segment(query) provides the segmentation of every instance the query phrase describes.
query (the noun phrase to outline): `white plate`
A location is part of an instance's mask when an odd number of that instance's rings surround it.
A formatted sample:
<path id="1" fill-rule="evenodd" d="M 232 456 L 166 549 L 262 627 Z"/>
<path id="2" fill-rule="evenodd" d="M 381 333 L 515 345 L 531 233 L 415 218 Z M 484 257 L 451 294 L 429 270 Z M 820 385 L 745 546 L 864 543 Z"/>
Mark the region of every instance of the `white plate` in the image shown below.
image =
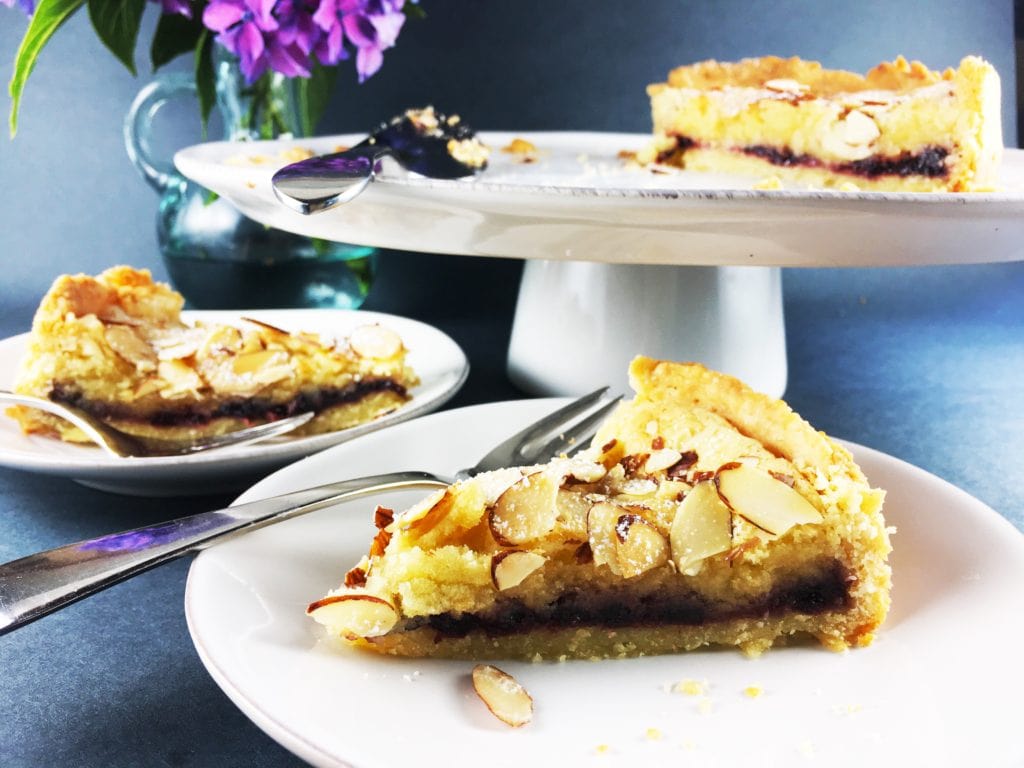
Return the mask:
<path id="1" fill-rule="evenodd" d="M 616 153 L 639 148 L 650 138 L 643 134 L 557 132 L 480 134 L 493 149 L 490 168 L 473 180 L 431 180 L 409 174 L 386 161 L 384 171 L 357 199 L 328 212 L 304 217 L 276 201 L 269 183 L 283 150 L 298 145 L 322 153 L 360 141 L 361 135 L 245 144 L 222 142 L 201 144 L 179 151 L 174 160 L 181 173 L 229 199 L 247 215 L 265 224 L 311 236 L 414 251 L 624 263 L 697 265 L 828 266 L 906 265 L 1010 260 L 1019 258 L 1019 244 L 1024 234 L 1024 150 L 1006 150 L 1000 192 L 989 194 L 843 192 L 800 189 L 766 191 L 751 189 L 756 179 L 690 172 L 661 175 L 626 166 Z M 516 136 L 527 138 L 540 149 L 539 161 L 525 165 L 500 149 Z M 255 165 L 245 159 L 257 156 L 270 161 Z"/>
<path id="2" fill-rule="evenodd" d="M 893 610 L 872 647 L 837 654 L 812 646 L 776 649 L 753 661 L 729 650 L 618 661 L 550 663 L 500 663 L 529 689 L 536 702 L 534 723 L 514 732 L 488 714 L 467 683 L 471 662 L 386 658 L 334 646 L 304 614 L 304 606 L 333 586 L 366 549 L 373 531 L 369 513 L 375 503 L 404 504 L 412 497 L 391 495 L 294 519 L 203 551 L 190 569 L 185 604 L 189 628 L 202 661 L 224 691 L 259 727 L 304 759 L 321 766 L 445 766 L 473 761 L 485 766 L 618 765 L 786 766 L 806 763 L 824 765 L 1020 766 L 1024 761 L 1015 696 L 1024 686 L 1016 642 L 1024 633 L 1024 539 L 1008 522 L 972 497 L 928 473 L 876 451 L 853 445 L 852 449 L 872 482 L 887 489 L 886 518 L 895 527 Z M 534 400 L 474 407 L 435 414 L 335 448 L 291 466 L 264 480 L 241 498 L 249 500 L 347 476 L 410 468 L 448 471 L 474 462 L 485 449 L 551 409 L 558 401 Z M 665 690 L 685 678 L 708 682 L 707 699 Z M 743 694 L 751 684 L 764 688 L 758 699 Z"/>
<path id="3" fill-rule="evenodd" d="M 259 318 L 279 328 L 316 332 L 330 338 L 344 336 L 357 325 L 379 322 L 400 333 L 408 350 L 408 362 L 418 374 L 422 383 L 413 389 L 411 400 L 396 410 L 372 422 L 341 431 L 307 437 L 274 439 L 261 443 L 188 456 L 121 459 L 109 456 L 95 446 L 70 444 L 42 436 L 25 436 L 14 421 L 0 413 L 0 466 L 69 477 L 92 487 L 124 494 L 158 496 L 177 496 L 235 489 L 265 473 L 330 446 L 437 409 L 457 392 L 468 375 L 469 366 L 464 352 L 450 337 L 428 324 L 392 315 L 364 311 L 315 309 L 303 310 L 189 311 L 182 314 L 186 321 L 202 320 L 211 323 L 237 323 L 240 317 Z M 0 341 L 0 388 L 11 388 L 19 360 L 27 347 L 27 333 Z"/>

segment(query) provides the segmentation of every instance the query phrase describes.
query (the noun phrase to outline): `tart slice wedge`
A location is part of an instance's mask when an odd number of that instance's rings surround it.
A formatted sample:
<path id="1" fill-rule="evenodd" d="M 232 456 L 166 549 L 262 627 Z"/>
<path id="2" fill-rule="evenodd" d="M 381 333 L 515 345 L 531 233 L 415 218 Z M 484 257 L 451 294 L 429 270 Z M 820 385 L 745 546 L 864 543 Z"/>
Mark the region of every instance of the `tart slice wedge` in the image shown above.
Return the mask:
<path id="1" fill-rule="evenodd" d="M 217 434 L 311 410 L 316 416 L 292 435 L 330 432 L 374 419 L 406 403 L 418 379 L 406 362 L 406 348 L 398 334 L 378 324 L 355 327 L 345 339 L 334 340 L 298 330 L 288 331 L 250 318 L 236 324 L 190 323 L 182 319 L 183 297 L 167 285 L 154 281 L 149 272 L 124 266 L 111 268 L 97 276 L 65 275 L 57 278 L 36 311 L 26 350 L 16 376 L 15 391 L 75 406 L 129 434 L 172 440 L 185 440 Z M 26 433 L 42 433 L 73 442 L 90 441 L 76 427 L 56 416 L 20 406 L 8 410 Z"/>
<path id="2" fill-rule="evenodd" d="M 377 509 L 378 532 L 366 557 L 352 567 L 340 588 L 309 606 L 308 615 L 354 646 L 388 654 L 466 658 L 600 658 L 676 652 L 711 645 L 737 646 L 752 655 L 794 637 L 812 637 L 834 650 L 870 643 L 889 606 L 889 534 L 881 513 L 883 492 L 870 486 L 847 450 L 813 428 L 781 401 L 755 392 L 737 380 L 695 364 L 661 362 L 640 357 L 630 365 L 635 398 L 618 406 L 583 454 L 539 465 L 486 473 L 430 495 L 402 514 Z"/>

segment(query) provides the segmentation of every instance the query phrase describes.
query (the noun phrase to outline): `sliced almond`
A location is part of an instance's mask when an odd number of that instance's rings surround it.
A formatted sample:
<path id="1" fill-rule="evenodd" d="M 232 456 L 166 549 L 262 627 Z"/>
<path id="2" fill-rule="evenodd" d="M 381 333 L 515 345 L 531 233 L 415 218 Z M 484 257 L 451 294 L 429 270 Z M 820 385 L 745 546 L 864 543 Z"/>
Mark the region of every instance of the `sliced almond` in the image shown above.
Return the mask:
<path id="1" fill-rule="evenodd" d="M 394 510 L 380 505 L 377 505 L 374 512 L 374 524 L 376 528 L 383 529 L 391 525 L 394 519 Z"/>
<path id="2" fill-rule="evenodd" d="M 625 578 L 632 578 L 668 562 L 670 554 L 669 543 L 661 533 L 643 517 L 634 513 L 621 514 L 614 526 L 617 540 L 616 553 L 617 561 L 621 575 Z"/>
<path id="3" fill-rule="evenodd" d="M 478 664 L 472 669 L 472 679 L 474 690 L 490 711 L 501 721 L 512 727 L 520 727 L 530 722 L 533 714 L 533 699 L 514 677 L 492 665 Z"/>
<path id="4" fill-rule="evenodd" d="M 599 502 L 592 505 L 587 516 L 588 540 L 595 565 L 607 565 L 614 574 L 619 575 L 620 571 L 617 554 L 617 541 L 616 526 L 620 517 L 628 511 L 623 507 L 610 502 Z"/>
<path id="5" fill-rule="evenodd" d="M 352 593 L 325 597 L 310 604 L 307 609 L 307 614 L 320 623 L 337 633 L 362 637 L 373 637 L 385 634 L 394 627 L 398 619 L 398 612 L 388 601 L 368 594 Z"/>
<path id="6" fill-rule="evenodd" d="M 761 470 L 745 464 L 731 464 L 719 469 L 715 481 L 719 496 L 734 512 L 753 525 L 773 536 L 780 536 L 795 525 L 823 522 L 822 514 L 806 498 L 788 484 Z"/>
<path id="7" fill-rule="evenodd" d="M 792 79 L 786 78 L 778 78 L 769 80 L 764 83 L 765 88 L 776 92 L 791 93 L 803 93 L 809 90 L 809 86 Z"/>
<path id="8" fill-rule="evenodd" d="M 853 161 L 864 159 L 872 154 L 872 145 L 880 135 L 880 130 L 872 117 L 858 110 L 852 110 L 828 129 L 822 136 L 822 144 L 827 151 L 844 160 Z"/>
<path id="9" fill-rule="evenodd" d="M 543 555 L 529 551 L 514 550 L 497 552 L 492 558 L 491 568 L 492 580 L 495 586 L 500 592 L 517 586 L 545 563 L 546 559 Z"/>
<path id="10" fill-rule="evenodd" d="M 671 449 L 662 448 L 658 450 L 654 450 L 648 457 L 644 466 L 644 470 L 648 473 L 654 473 L 666 470 L 675 465 L 681 460 L 682 456 L 681 452 Z"/>
<path id="11" fill-rule="evenodd" d="M 595 460 L 609 470 L 613 467 L 618 464 L 625 454 L 625 447 L 623 443 L 614 438 L 600 447 L 599 452 Z"/>
<path id="12" fill-rule="evenodd" d="M 700 569 L 704 560 L 710 557 L 729 550 L 732 546 L 731 510 L 721 499 L 713 482 L 705 481 L 696 485 L 687 494 L 678 507 L 670 529 L 669 539 L 672 558 L 679 572 L 685 575 L 695 575 Z"/>
<path id="13" fill-rule="evenodd" d="M 411 507 L 399 517 L 397 521 L 402 531 L 422 535 L 431 530 L 445 518 L 449 512 L 454 501 L 454 497 L 448 489 L 441 489 L 430 495 Z"/>
<path id="14" fill-rule="evenodd" d="M 161 397 L 168 399 L 194 394 L 204 387 L 204 382 L 196 371 L 180 360 L 169 360 L 167 361 L 159 361 L 157 368 L 157 374 L 159 378 L 164 380 L 167 384 L 160 391 Z"/>
<path id="15" fill-rule="evenodd" d="M 133 365 L 139 372 L 151 372 L 156 370 L 158 359 L 155 352 L 133 327 L 125 325 L 111 325 L 105 327 L 104 334 L 107 342 L 117 355 Z"/>
<path id="16" fill-rule="evenodd" d="M 567 533 L 585 537 L 587 533 L 587 516 L 593 501 L 583 494 L 572 490 L 560 489 L 557 494 L 556 501 L 557 518 L 561 526 Z"/>
<path id="17" fill-rule="evenodd" d="M 276 350 L 266 350 L 260 349 L 260 350 L 237 355 L 232 361 L 232 369 L 235 374 L 241 376 L 257 373 L 262 369 L 270 367 L 278 362 L 282 355 Z"/>
<path id="18" fill-rule="evenodd" d="M 362 357 L 372 359 L 390 359 L 397 356 L 403 349 L 401 337 L 393 331 L 380 325 L 364 325 L 353 330 L 349 336 L 349 344 L 353 351 Z"/>
<path id="19" fill-rule="evenodd" d="M 506 489 L 488 511 L 488 523 L 495 541 L 504 546 L 513 546 L 541 538 L 554 528 L 558 513 L 556 504 L 561 478 L 542 471 L 526 475 Z"/>

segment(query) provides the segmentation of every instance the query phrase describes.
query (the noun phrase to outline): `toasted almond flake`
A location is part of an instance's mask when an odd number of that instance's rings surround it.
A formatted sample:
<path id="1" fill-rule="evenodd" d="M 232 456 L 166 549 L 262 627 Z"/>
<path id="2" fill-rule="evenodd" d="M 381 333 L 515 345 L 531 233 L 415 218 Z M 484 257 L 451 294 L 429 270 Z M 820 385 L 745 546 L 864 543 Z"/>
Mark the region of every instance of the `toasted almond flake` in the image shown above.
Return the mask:
<path id="1" fill-rule="evenodd" d="M 354 352 L 364 358 L 379 360 L 384 360 L 393 358 L 400 354 L 403 348 L 401 337 L 394 331 L 379 325 L 364 325 L 353 330 L 349 336 L 349 345 Z"/>
<path id="2" fill-rule="evenodd" d="M 492 558 L 491 572 L 494 585 L 500 592 L 517 586 L 533 573 L 544 565 L 546 559 L 543 555 L 533 552 L 517 550 L 497 552 Z"/>
<path id="3" fill-rule="evenodd" d="M 108 344 L 119 357 L 132 364 L 141 372 L 150 372 L 156 370 L 157 364 L 157 357 L 155 352 L 133 327 L 125 325 L 107 325 L 104 331 L 104 335 Z"/>
<path id="4" fill-rule="evenodd" d="M 387 600 L 371 595 L 356 592 L 329 596 L 310 604 L 307 609 L 307 614 L 336 633 L 364 637 L 373 637 L 385 634 L 397 624 L 398 614 L 396 610 Z"/>
<path id="5" fill-rule="evenodd" d="M 515 678 L 497 667 L 487 664 L 477 664 L 472 671 L 472 679 L 474 690 L 490 711 L 501 721 L 512 727 L 520 727 L 530 722 L 533 715 L 533 699 Z"/>

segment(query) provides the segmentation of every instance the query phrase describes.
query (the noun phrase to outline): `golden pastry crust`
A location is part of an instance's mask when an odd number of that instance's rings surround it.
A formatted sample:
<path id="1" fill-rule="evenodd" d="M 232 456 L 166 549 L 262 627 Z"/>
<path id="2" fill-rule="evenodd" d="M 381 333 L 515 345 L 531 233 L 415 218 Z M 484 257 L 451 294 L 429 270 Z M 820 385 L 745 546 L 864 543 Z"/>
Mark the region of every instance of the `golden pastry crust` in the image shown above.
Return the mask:
<path id="1" fill-rule="evenodd" d="M 490 658 L 606 657 L 682 651 L 712 644 L 734 645 L 753 655 L 794 636 L 810 635 L 834 650 L 868 643 L 889 607 L 888 533 L 881 514 L 883 492 L 871 488 L 847 451 L 807 424 L 783 402 L 755 392 L 733 378 L 693 364 L 669 363 L 640 357 L 629 370 L 637 397 L 615 409 L 581 457 L 480 475 L 432 495 L 401 515 L 377 512 L 378 533 L 368 555 L 349 572 L 343 587 L 309 606 L 311 615 L 351 644 L 383 653 Z M 359 614 L 368 605 L 373 621 Z"/>
<path id="2" fill-rule="evenodd" d="M 183 297 L 168 286 L 154 281 L 149 272 L 119 265 L 97 276 L 65 275 L 58 278 L 41 301 L 16 378 L 15 391 L 77 405 L 128 433 L 170 439 L 188 439 L 232 430 L 307 409 L 318 412 L 297 434 L 310 434 L 344 428 L 388 412 L 408 399 L 408 390 L 418 382 L 405 363 L 405 348 L 395 333 L 374 326 L 356 330 L 350 338 L 337 343 L 304 332 L 289 332 L 252 320 L 233 326 L 182 322 Z M 26 431 L 53 435 L 72 442 L 89 442 L 85 435 L 62 419 L 20 406 L 8 411 Z"/>
<path id="3" fill-rule="evenodd" d="M 721 62 L 710 60 L 673 69 L 668 75 L 666 83 L 652 84 L 649 88 L 657 91 L 666 87 L 708 90 L 726 87 L 763 88 L 767 82 L 774 80 L 793 80 L 807 87 L 808 94 L 825 96 L 869 90 L 907 91 L 953 78 L 954 70 L 948 69 L 943 72 L 932 71 L 919 61 L 908 62 L 902 55 L 891 62 L 882 62 L 864 75 L 848 71 L 825 69 L 819 62 L 807 61 L 794 57 L 786 59 L 774 56 L 744 59 L 738 62 Z"/>

